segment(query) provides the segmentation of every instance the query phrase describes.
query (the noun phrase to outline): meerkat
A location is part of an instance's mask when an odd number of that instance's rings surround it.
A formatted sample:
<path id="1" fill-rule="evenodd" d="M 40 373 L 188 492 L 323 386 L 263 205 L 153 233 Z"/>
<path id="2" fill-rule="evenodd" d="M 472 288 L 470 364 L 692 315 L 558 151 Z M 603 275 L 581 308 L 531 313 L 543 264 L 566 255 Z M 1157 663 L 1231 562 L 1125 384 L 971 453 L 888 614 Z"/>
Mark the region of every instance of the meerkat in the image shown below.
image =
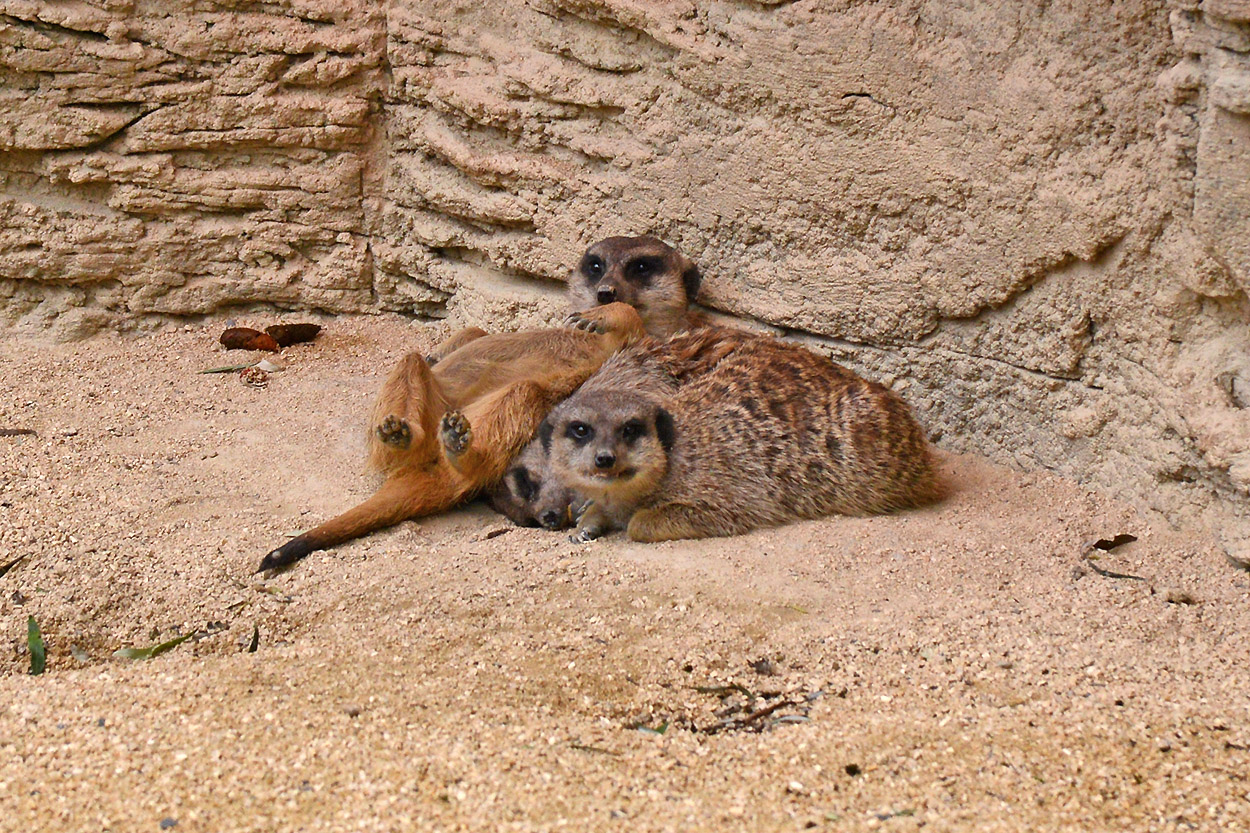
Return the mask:
<path id="1" fill-rule="evenodd" d="M 613 302 L 623 302 L 637 308 L 649 335 L 659 338 L 667 338 L 679 332 L 708 326 L 706 317 L 688 308 L 696 298 L 702 279 L 698 268 L 690 259 L 653 236 L 635 237 L 609 237 L 590 246 L 567 279 L 567 294 L 573 310 L 580 311 Z"/>
<path id="2" fill-rule="evenodd" d="M 578 540 L 590 540 L 610 530 L 624 528 L 632 540 L 652 541 L 734 535 L 758 528 L 833 514 L 873 514 L 922 505 L 941 497 L 932 449 L 907 404 L 896 394 L 800 346 L 765 336 L 745 336 L 711 368 L 678 387 L 654 364 L 636 361 L 637 349 L 620 352 L 550 414 L 539 429 L 550 456 L 550 469 L 562 483 L 592 500 L 578 520 Z"/>
<path id="3" fill-rule="evenodd" d="M 548 453 L 539 439 L 534 437 L 510 464 L 503 478 L 487 492 L 487 500 L 491 508 L 523 527 L 541 527 L 551 530 L 561 530 L 572 526 L 587 500 L 557 479 L 550 470 Z"/>
<path id="4" fill-rule="evenodd" d="M 565 328 L 489 335 L 474 329 L 461 331 L 435 350 L 430 360 L 418 353 L 407 354 L 389 376 L 375 405 L 369 457 L 371 465 L 387 476 L 375 495 L 348 511 L 295 538 L 265 556 L 257 572 L 289 565 L 309 554 L 411 518 L 423 516 L 455 506 L 494 484 L 552 407 L 592 375 L 611 354 L 645 336 L 638 312 L 625 303 L 614 303 L 571 316 Z"/>
<path id="5" fill-rule="evenodd" d="M 647 337 L 640 340 L 619 358 L 609 359 L 614 387 L 619 390 L 632 381 L 639 393 L 673 393 L 680 386 L 708 372 L 739 344 L 756 336 L 745 332 L 712 326 L 681 333 L 665 341 Z M 507 473 L 488 494 L 488 501 L 493 508 L 520 526 L 540 526 L 553 530 L 569 528 L 588 502 L 586 496 L 567 486 L 553 473 L 547 448 L 551 439 L 537 434 L 509 466 Z"/>

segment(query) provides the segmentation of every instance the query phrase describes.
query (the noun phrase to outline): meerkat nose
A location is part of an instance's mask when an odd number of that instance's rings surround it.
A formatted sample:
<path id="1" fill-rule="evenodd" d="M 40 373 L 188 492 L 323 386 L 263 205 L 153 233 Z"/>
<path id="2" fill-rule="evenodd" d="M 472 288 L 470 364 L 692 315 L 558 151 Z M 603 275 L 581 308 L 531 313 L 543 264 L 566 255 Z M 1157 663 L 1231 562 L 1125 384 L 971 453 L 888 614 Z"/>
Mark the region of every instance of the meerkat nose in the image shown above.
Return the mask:
<path id="1" fill-rule="evenodd" d="M 616 461 L 615 455 L 607 451 L 600 451 L 595 455 L 594 462 L 596 467 L 600 469 L 607 469 L 612 467 Z"/>
<path id="2" fill-rule="evenodd" d="M 560 514 L 553 510 L 547 510 L 540 514 L 539 520 L 543 527 L 552 530 L 557 529 L 561 519 Z"/>
<path id="3" fill-rule="evenodd" d="M 614 288 L 608 285 L 602 285 L 597 288 L 597 300 L 600 305 L 604 305 L 614 302 L 616 298 L 616 293 Z"/>

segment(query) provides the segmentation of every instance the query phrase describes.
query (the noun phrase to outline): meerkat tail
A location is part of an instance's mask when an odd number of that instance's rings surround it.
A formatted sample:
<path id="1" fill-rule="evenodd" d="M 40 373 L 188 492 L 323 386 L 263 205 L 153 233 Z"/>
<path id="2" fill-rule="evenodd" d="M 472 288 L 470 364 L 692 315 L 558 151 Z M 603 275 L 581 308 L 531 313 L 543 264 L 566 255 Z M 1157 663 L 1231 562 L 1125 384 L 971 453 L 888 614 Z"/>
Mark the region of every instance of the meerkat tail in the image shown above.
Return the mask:
<path id="1" fill-rule="evenodd" d="M 373 496 L 351 509 L 296 537 L 266 555 L 257 569 L 257 573 L 290 565 L 313 552 L 326 549 L 409 519 L 426 516 L 452 507 L 468 496 L 463 488 L 438 470 L 422 471 L 418 470 L 397 473 L 388 479 Z"/>

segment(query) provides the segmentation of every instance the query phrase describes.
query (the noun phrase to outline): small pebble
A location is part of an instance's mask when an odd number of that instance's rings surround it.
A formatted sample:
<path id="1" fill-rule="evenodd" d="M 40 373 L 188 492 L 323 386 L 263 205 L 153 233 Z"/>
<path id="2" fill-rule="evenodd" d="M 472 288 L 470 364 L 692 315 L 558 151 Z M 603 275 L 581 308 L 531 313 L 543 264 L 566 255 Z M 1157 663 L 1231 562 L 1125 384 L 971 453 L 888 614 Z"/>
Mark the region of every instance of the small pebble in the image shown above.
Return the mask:
<path id="1" fill-rule="evenodd" d="M 774 676 L 779 673 L 775 664 L 769 658 L 762 658 L 750 663 L 750 667 L 758 674 L 766 676 Z"/>
<path id="2" fill-rule="evenodd" d="M 1176 588 L 1167 588 L 1164 593 L 1164 599 L 1166 603 L 1174 604 L 1191 605 L 1197 604 L 1196 598 L 1187 591 Z"/>
<path id="3" fill-rule="evenodd" d="M 263 388 L 267 386 L 268 382 L 268 376 L 265 371 L 254 366 L 246 368 L 240 372 L 240 379 L 248 386 L 259 388 Z"/>

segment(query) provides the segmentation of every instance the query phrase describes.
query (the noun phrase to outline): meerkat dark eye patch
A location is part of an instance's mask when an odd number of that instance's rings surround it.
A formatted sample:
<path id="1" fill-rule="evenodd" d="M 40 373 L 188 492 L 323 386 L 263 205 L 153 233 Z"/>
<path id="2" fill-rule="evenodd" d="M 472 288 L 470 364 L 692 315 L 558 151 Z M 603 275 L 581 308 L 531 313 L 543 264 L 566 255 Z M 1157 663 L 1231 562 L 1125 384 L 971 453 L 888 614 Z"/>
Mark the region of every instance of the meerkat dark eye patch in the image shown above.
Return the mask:
<path id="1" fill-rule="evenodd" d="M 537 495 L 539 491 L 539 484 L 534 481 L 527 468 L 523 466 L 519 466 L 511 472 L 514 489 L 518 497 L 525 501 L 532 501 Z"/>
<path id="2" fill-rule="evenodd" d="M 656 430 L 656 434 L 662 445 L 666 451 L 670 451 L 675 443 L 676 435 L 674 422 L 670 414 L 665 409 L 661 408 L 657 410 L 655 420 Z"/>
<path id="3" fill-rule="evenodd" d="M 664 263 L 663 258 L 652 256 L 640 256 L 630 260 L 625 264 L 624 273 L 627 279 L 633 284 L 644 287 L 650 285 L 655 274 L 663 271 Z"/>
<path id="4" fill-rule="evenodd" d="M 598 281 L 604 274 L 605 270 L 603 260 L 597 255 L 588 255 L 582 259 L 579 270 L 587 280 L 593 283 Z"/>
<path id="5" fill-rule="evenodd" d="M 624 423 L 620 430 L 620 435 L 623 441 L 631 445 L 647 433 L 647 427 L 644 421 L 640 419 L 633 419 Z"/>
<path id="6" fill-rule="evenodd" d="M 595 431 L 591 425 L 579 421 L 569 422 L 565 430 L 565 436 L 578 445 L 584 445 L 594 437 Z"/>

